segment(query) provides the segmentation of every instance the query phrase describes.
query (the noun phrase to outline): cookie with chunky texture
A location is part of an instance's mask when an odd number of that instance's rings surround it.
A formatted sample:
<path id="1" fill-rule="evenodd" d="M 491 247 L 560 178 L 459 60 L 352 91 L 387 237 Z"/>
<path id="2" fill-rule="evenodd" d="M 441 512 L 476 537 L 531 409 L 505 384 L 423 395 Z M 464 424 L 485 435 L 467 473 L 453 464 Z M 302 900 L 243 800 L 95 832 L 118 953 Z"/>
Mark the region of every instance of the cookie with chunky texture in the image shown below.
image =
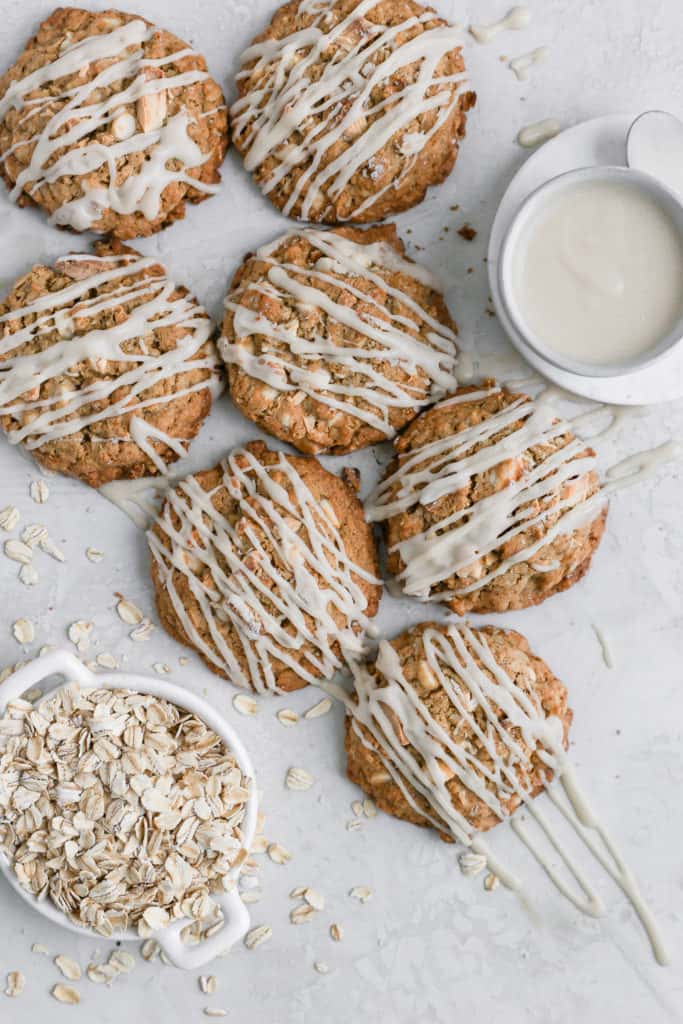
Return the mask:
<path id="1" fill-rule="evenodd" d="M 460 32 L 414 0 L 338 0 L 329 4 L 313 0 L 294 0 L 279 9 L 268 27 L 243 54 L 237 82 L 240 96 L 231 109 L 232 139 L 263 192 L 287 215 L 305 220 L 333 224 L 343 222 L 367 223 L 385 218 L 422 202 L 428 187 L 442 182 L 453 168 L 465 128 L 467 111 L 475 104 L 475 94 L 467 89 Z"/>
<path id="2" fill-rule="evenodd" d="M 332 676 L 342 665 L 343 654 L 357 657 L 364 648 L 364 636 L 378 607 L 381 589 L 372 534 L 353 490 L 313 459 L 271 451 L 260 441 L 235 450 L 215 468 L 182 480 L 169 494 L 149 534 L 153 577 L 160 620 L 174 638 L 194 648 L 211 670 L 239 686 L 260 692 L 293 690 Z"/>
<path id="3" fill-rule="evenodd" d="M 595 466 L 595 454 L 555 413 L 543 395 L 537 401 L 486 381 L 482 386 L 461 387 L 455 394 L 419 416 L 395 442 L 396 456 L 366 509 L 370 521 L 385 521 L 389 568 L 406 594 L 422 600 L 443 601 L 459 614 L 498 612 L 527 607 L 571 586 L 586 573 L 604 530 L 607 508 Z"/>
<path id="4" fill-rule="evenodd" d="M 553 777 L 552 762 L 566 748 L 572 715 L 567 705 L 567 691 L 544 662 L 530 651 L 527 641 L 516 632 L 493 628 L 473 629 L 464 624 L 421 623 L 390 642 L 382 641 L 376 662 L 368 666 L 354 665 L 356 695 L 349 705 L 346 727 L 347 776 L 362 788 L 385 812 L 415 824 L 435 827 L 445 839 L 470 843 L 475 833 L 488 830 L 512 814 L 521 803 L 538 795 Z"/>
<path id="5" fill-rule="evenodd" d="M 0 308 L 0 423 L 11 444 L 23 444 L 43 467 L 77 477 L 94 487 L 116 480 L 156 474 L 184 453 L 210 410 L 212 398 L 223 386 L 212 321 L 185 287 L 174 285 L 158 262 L 114 241 L 95 246 L 95 254 L 72 254 L 57 261 L 54 266 L 37 265 L 15 284 Z"/>
<path id="6" fill-rule="evenodd" d="M 185 202 L 198 203 L 216 191 L 220 176 L 218 171 L 227 147 L 227 109 L 219 86 L 210 78 L 204 58 L 175 36 L 136 15 L 109 10 L 96 13 L 76 8 L 59 8 L 43 22 L 15 64 L 0 79 L 0 171 L 14 200 L 21 205 L 37 204 L 48 213 L 53 224 L 78 231 L 91 230 L 125 239 L 152 234 L 185 215 Z"/>
<path id="7" fill-rule="evenodd" d="M 292 231 L 248 256 L 236 273 L 225 303 L 226 310 L 219 350 L 227 364 L 232 399 L 242 412 L 265 430 L 305 452 L 343 454 L 392 437 L 425 406 L 455 388 L 456 331 L 435 278 L 427 270 L 407 259 L 393 224 L 368 229 L 344 228 L 333 231 L 302 229 Z"/>

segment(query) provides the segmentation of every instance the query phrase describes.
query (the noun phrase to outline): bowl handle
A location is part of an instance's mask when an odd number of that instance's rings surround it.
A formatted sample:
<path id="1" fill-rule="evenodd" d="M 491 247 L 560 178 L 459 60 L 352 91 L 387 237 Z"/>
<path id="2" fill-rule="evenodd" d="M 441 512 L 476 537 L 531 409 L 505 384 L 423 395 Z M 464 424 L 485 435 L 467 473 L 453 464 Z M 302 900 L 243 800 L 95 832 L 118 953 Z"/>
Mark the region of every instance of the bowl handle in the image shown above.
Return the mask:
<path id="1" fill-rule="evenodd" d="M 224 921 L 222 928 L 215 934 L 193 946 L 185 945 L 181 939 L 181 932 L 190 923 L 188 919 L 177 921 L 157 931 L 152 936 L 174 966 L 187 970 L 197 969 L 209 962 L 225 949 L 231 946 L 245 935 L 250 923 L 250 916 L 237 890 L 214 894 L 213 899 L 223 911 Z"/>
<path id="2" fill-rule="evenodd" d="M 12 674 L 0 686 L 0 714 L 4 713 L 7 704 L 51 675 L 60 674 L 70 677 L 86 687 L 96 684 L 96 676 L 78 659 L 71 652 L 61 649 L 57 649 L 35 659 Z"/>

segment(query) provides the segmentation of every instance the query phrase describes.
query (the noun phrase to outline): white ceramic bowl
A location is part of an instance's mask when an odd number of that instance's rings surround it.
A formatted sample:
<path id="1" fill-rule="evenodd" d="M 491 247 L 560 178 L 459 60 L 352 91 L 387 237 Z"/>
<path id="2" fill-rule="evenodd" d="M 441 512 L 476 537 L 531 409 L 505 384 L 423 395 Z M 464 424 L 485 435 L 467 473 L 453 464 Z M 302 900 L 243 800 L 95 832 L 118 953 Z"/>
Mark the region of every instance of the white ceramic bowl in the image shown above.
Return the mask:
<path id="1" fill-rule="evenodd" d="M 0 716 L 12 700 L 55 675 L 63 675 L 67 680 L 88 688 L 127 689 L 164 699 L 196 715 L 222 739 L 235 758 L 243 774 L 249 781 L 249 794 L 243 824 L 244 844 L 250 849 L 255 834 L 257 814 L 257 797 L 252 764 L 246 749 L 230 725 L 207 702 L 174 684 L 138 675 L 119 673 L 94 674 L 68 651 L 56 650 L 37 659 L 17 671 L 0 686 Z M 216 893 L 213 897 L 223 912 L 224 925 L 217 933 L 193 946 L 187 946 L 181 941 L 180 932 L 191 922 L 187 919 L 176 920 L 152 936 L 175 966 L 186 969 L 197 969 L 214 958 L 217 954 L 243 937 L 249 927 L 250 917 L 235 887 L 233 891 Z M 70 921 L 49 898 L 40 900 L 21 886 L 6 856 L 0 852 L 0 870 L 17 894 L 35 910 L 58 925 L 80 934 L 89 930 Z M 133 929 L 112 934 L 111 941 L 139 941 L 140 937 Z M 67 683 L 62 682 L 47 690 L 35 706 Z M 237 867 L 230 876 L 236 881 L 240 871 Z"/>
<path id="2" fill-rule="evenodd" d="M 623 182 L 641 188 L 669 214 L 683 241 L 683 203 L 680 197 L 657 179 L 641 171 L 621 166 L 600 165 L 571 170 L 550 179 L 530 194 L 519 208 L 508 229 L 502 245 L 498 269 L 498 283 L 503 306 L 513 325 L 524 341 L 542 358 L 560 369 L 586 377 L 611 377 L 630 374 L 659 360 L 683 339 L 683 312 L 670 332 L 648 351 L 638 358 L 598 365 L 566 357 L 549 346 L 529 328 L 516 300 L 513 277 L 513 266 L 518 248 L 527 227 L 541 211 L 547 202 L 568 188 L 582 182 Z"/>

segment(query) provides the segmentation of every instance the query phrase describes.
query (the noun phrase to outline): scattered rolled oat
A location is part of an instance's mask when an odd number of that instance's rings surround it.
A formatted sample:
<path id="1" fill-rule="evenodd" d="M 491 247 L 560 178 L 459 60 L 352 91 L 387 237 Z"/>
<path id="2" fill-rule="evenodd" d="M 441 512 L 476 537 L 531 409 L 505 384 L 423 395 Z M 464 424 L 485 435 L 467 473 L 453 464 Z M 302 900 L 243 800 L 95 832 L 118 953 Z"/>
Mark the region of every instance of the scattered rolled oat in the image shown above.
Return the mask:
<path id="1" fill-rule="evenodd" d="M 489 873 L 484 880 L 484 887 L 486 891 L 494 891 L 498 887 L 499 881 L 498 877 L 494 873 Z"/>
<path id="2" fill-rule="evenodd" d="M 128 600 L 121 598 L 116 605 L 116 610 L 120 618 L 129 625 L 138 625 L 142 623 L 143 619 L 143 614 L 137 606 Z"/>
<path id="3" fill-rule="evenodd" d="M 354 800 L 351 804 L 351 808 L 353 812 L 357 817 L 362 815 L 363 811 L 363 806 L 362 801 L 358 800 Z"/>
<path id="4" fill-rule="evenodd" d="M 303 897 L 306 890 L 306 886 L 300 886 L 296 887 L 290 891 L 290 898 L 295 899 Z"/>
<path id="5" fill-rule="evenodd" d="M 169 674 L 171 670 L 169 665 L 159 662 L 155 662 L 152 667 L 157 674 L 162 675 Z"/>
<path id="6" fill-rule="evenodd" d="M 49 950 L 47 946 L 38 943 L 34 943 L 31 947 L 31 951 L 36 954 L 49 955 Z"/>
<path id="7" fill-rule="evenodd" d="M 89 963 L 86 969 L 86 974 L 89 980 L 96 984 L 111 984 L 118 974 L 117 969 L 106 964 Z"/>
<path id="8" fill-rule="evenodd" d="M 13 539 L 4 542 L 4 552 L 6 556 L 12 560 L 22 564 L 27 564 L 31 562 L 33 557 L 33 552 L 31 547 L 22 541 Z"/>
<path id="9" fill-rule="evenodd" d="M 267 925 L 260 925 L 249 931 L 245 937 L 244 944 L 248 949 L 252 950 L 269 940 L 272 936 L 272 928 Z"/>
<path id="10" fill-rule="evenodd" d="M 315 909 L 310 905 L 305 903 L 291 910 L 289 917 L 290 916 L 291 923 L 297 925 L 305 923 L 311 920 L 315 914 Z"/>
<path id="11" fill-rule="evenodd" d="M 322 975 L 325 975 L 329 973 L 329 967 L 326 962 L 322 961 L 316 961 L 314 964 L 314 968 L 316 972 Z"/>
<path id="12" fill-rule="evenodd" d="M 330 935 L 333 941 L 338 942 L 342 940 L 343 936 L 343 931 L 342 926 L 334 922 L 330 927 Z"/>
<path id="13" fill-rule="evenodd" d="M 207 1017 L 212 1017 L 216 1018 L 223 1017 L 227 1016 L 227 1011 L 222 1008 L 209 1007 L 205 1007 L 203 1011 Z"/>
<path id="14" fill-rule="evenodd" d="M 373 818 L 377 816 L 377 807 L 374 801 L 370 798 L 363 799 L 362 808 L 364 813 L 367 818 Z"/>
<path id="15" fill-rule="evenodd" d="M 155 627 L 148 618 L 143 618 L 139 625 L 129 633 L 129 638 L 135 642 L 143 642 L 149 639 Z"/>
<path id="16" fill-rule="evenodd" d="M 198 981 L 200 989 L 204 994 L 215 994 L 217 987 L 217 980 L 215 976 L 211 975 L 200 975 Z"/>
<path id="17" fill-rule="evenodd" d="M 291 861 L 292 857 L 291 853 L 278 843 L 271 843 L 267 849 L 268 857 L 275 863 L 281 865 L 287 864 Z"/>
<path id="18" fill-rule="evenodd" d="M 20 515 L 19 510 L 14 506 L 10 505 L 0 510 L 0 528 L 8 532 L 9 532 L 16 528 L 20 520 Z"/>
<path id="19" fill-rule="evenodd" d="M 259 704 L 254 698 L 246 694 L 238 694 L 233 699 L 232 704 L 236 711 L 243 715 L 251 717 L 255 716 L 259 709 Z"/>
<path id="20" fill-rule="evenodd" d="M 290 767 L 286 773 L 285 784 L 288 789 L 301 791 L 308 790 L 313 785 L 315 780 L 312 775 L 302 768 L 296 767 Z"/>
<path id="21" fill-rule="evenodd" d="M 70 625 L 67 630 L 67 634 L 69 639 L 77 648 L 81 653 L 88 649 L 90 640 L 90 634 L 93 628 L 93 623 L 85 620 L 77 620 Z"/>
<path id="22" fill-rule="evenodd" d="M 471 851 L 465 851 L 459 855 L 458 860 L 461 872 L 467 877 L 473 877 L 480 873 L 487 866 L 487 860 L 485 856 Z"/>
<path id="23" fill-rule="evenodd" d="M 25 618 L 18 618 L 12 625 L 12 634 L 14 638 L 19 644 L 24 645 L 32 643 L 35 638 L 35 629 L 33 623 L 29 620 Z"/>
<path id="24" fill-rule="evenodd" d="M 6 982 L 5 995 L 11 997 L 15 998 L 19 996 L 23 993 L 25 986 L 25 977 L 21 972 L 16 970 L 8 972 Z"/>
<path id="25" fill-rule="evenodd" d="M 118 668 L 118 663 L 115 657 L 111 654 L 107 652 L 102 652 L 97 655 L 96 660 L 96 665 L 103 668 L 114 669 Z"/>
<path id="26" fill-rule="evenodd" d="M 372 890 L 366 887 L 353 887 L 349 893 L 350 896 L 362 903 L 366 903 L 372 899 Z"/>
<path id="27" fill-rule="evenodd" d="M 49 488 L 45 481 L 39 479 L 31 482 L 29 488 L 29 494 L 33 501 L 39 504 L 45 503 L 49 497 Z"/>
<path id="28" fill-rule="evenodd" d="M 142 944 L 140 952 L 144 960 L 151 961 L 158 955 L 160 947 L 156 941 L 152 939 L 147 939 Z"/>
<path id="29" fill-rule="evenodd" d="M 52 987 L 51 993 L 54 998 L 60 1002 L 71 1005 L 76 1005 L 80 1003 L 80 994 L 72 987 L 59 983 Z"/>
<path id="30" fill-rule="evenodd" d="M 82 974 L 80 966 L 75 960 L 65 955 L 60 954 L 54 958 L 54 962 L 61 973 L 67 980 L 76 981 L 80 979 Z"/>
<path id="31" fill-rule="evenodd" d="M 85 553 L 88 560 L 94 563 L 100 562 L 104 556 L 104 553 L 100 550 L 96 548 L 92 547 L 88 547 Z"/>
<path id="32" fill-rule="evenodd" d="M 288 727 L 296 725 L 299 719 L 298 713 L 292 709 L 286 708 L 278 711 L 276 716 L 278 720 L 283 726 Z"/>
<path id="33" fill-rule="evenodd" d="M 136 961 L 132 954 L 125 950 L 121 949 L 115 949 L 110 955 L 108 959 L 108 965 L 114 968 L 121 974 L 128 974 L 136 967 Z"/>
<path id="34" fill-rule="evenodd" d="M 32 563 L 22 564 L 18 575 L 21 583 L 27 586 L 33 586 L 37 584 L 39 580 L 38 574 Z"/>
<path id="35" fill-rule="evenodd" d="M 249 791 L 238 765 L 219 737 L 194 715 L 162 699 L 125 690 L 83 688 L 71 683 L 44 700 L 39 710 L 20 698 L 9 703 L 0 721 L 0 852 L 5 853 L 21 885 L 33 894 L 46 892 L 71 921 L 109 938 L 114 930 L 136 927 L 144 939 L 170 919 L 208 920 L 217 911 L 212 892 L 225 890 L 235 865 L 246 857 L 239 832 Z M 45 846 L 32 852 L 30 860 L 20 856 L 35 831 L 35 821 L 43 821 Z M 91 980 L 111 980 L 100 964 L 87 971 Z M 113 971 L 124 969 L 120 954 Z M 139 856 L 142 835 L 146 854 Z"/>
<path id="36" fill-rule="evenodd" d="M 47 528 L 41 524 L 32 524 L 25 527 L 22 532 L 21 537 L 22 541 L 33 550 L 43 540 L 48 536 Z"/>
<path id="37" fill-rule="evenodd" d="M 304 713 L 304 718 L 308 720 L 314 719 L 322 716 L 329 712 L 332 706 L 332 701 L 328 696 L 323 698 Z"/>
<path id="38" fill-rule="evenodd" d="M 353 831 L 360 830 L 363 826 L 364 822 L 360 819 L 353 819 L 346 822 L 346 829 L 349 831 Z"/>
<path id="39" fill-rule="evenodd" d="M 309 904 L 315 911 L 322 911 L 325 906 L 325 900 L 322 894 L 310 887 L 305 889 L 302 895 L 308 905 Z"/>

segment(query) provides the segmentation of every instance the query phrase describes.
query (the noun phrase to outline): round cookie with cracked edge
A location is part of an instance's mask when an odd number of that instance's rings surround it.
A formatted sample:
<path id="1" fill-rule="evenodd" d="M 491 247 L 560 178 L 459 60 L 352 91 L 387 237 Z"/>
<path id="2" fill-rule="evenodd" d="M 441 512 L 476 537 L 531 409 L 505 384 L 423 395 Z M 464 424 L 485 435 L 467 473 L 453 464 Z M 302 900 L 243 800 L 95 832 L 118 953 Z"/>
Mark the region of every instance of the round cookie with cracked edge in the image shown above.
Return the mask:
<path id="1" fill-rule="evenodd" d="M 343 652 L 358 657 L 378 607 L 381 591 L 374 540 L 354 490 L 314 460 L 270 450 L 261 441 L 233 451 L 216 467 L 187 478 L 170 491 L 148 536 L 152 557 L 152 575 L 161 622 L 174 639 L 195 649 L 212 671 L 239 686 L 259 692 L 287 692 L 330 677 L 343 666 Z"/>
<path id="2" fill-rule="evenodd" d="M 231 395 L 238 408 L 261 428 L 307 453 L 345 454 L 392 437 L 424 407 L 456 387 L 456 327 L 450 317 L 437 280 L 426 269 L 406 258 L 394 224 L 365 229 L 343 228 L 332 231 L 296 229 L 249 255 L 235 274 L 225 302 L 226 309 L 219 349 L 227 365 Z"/>
<path id="3" fill-rule="evenodd" d="M 421 203 L 429 186 L 441 183 L 452 170 L 465 129 L 467 113 L 477 98 L 466 86 L 461 32 L 413 0 L 338 0 L 332 3 L 294 0 L 277 10 L 268 28 L 245 50 L 237 80 L 239 97 L 231 109 L 232 140 L 264 194 L 288 216 L 319 223 L 367 223 L 383 219 Z"/>
<path id="4" fill-rule="evenodd" d="M 197 434 L 224 382 L 211 319 L 185 288 L 170 281 L 162 265 L 115 240 L 96 244 L 94 255 L 74 253 L 49 266 L 37 265 L 16 283 L 0 307 L 0 423 L 10 443 L 23 445 L 44 468 L 79 478 L 94 488 L 119 479 L 132 479 L 164 472 L 167 465 L 186 453 L 190 440 Z"/>
<path id="5" fill-rule="evenodd" d="M 376 492 L 365 505 L 370 521 L 385 521 L 389 571 L 396 576 L 403 592 L 422 600 L 446 602 L 457 614 L 502 612 L 532 606 L 578 582 L 587 571 L 603 533 L 607 510 L 595 464 L 595 452 L 572 433 L 570 425 L 556 416 L 549 402 L 513 393 L 489 380 L 480 386 L 467 386 L 421 415 L 395 441 L 396 456 Z"/>
<path id="6" fill-rule="evenodd" d="M 151 234 L 184 217 L 186 202 L 198 203 L 217 191 L 219 171 L 228 143 L 228 113 L 220 87 L 209 75 L 204 58 L 181 40 L 137 15 L 111 10 L 95 12 L 69 7 L 56 9 L 41 25 L 14 65 L 0 79 L 0 171 L 16 203 L 43 207 L 55 225 L 79 231 L 90 230 L 124 239 Z"/>
<path id="7" fill-rule="evenodd" d="M 491 627 L 476 629 L 454 622 L 450 624 L 422 623 L 381 645 L 377 662 L 356 668 L 356 696 L 346 720 L 347 775 L 387 813 L 414 824 L 434 827 L 447 842 L 490 829 L 513 812 L 523 802 L 516 785 L 532 798 L 541 793 L 553 776 L 543 756 L 547 749 L 535 738 L 537 722 L 554 718 L 557 737 L 566 750 L 572 717 L 565 688 L 543 661 L 532 653 L 525 638 L 517 632 Z M 505 773 L 514 764 L 515 785 Z M 517 724 L 512 724 L 511 699 Z"/>

